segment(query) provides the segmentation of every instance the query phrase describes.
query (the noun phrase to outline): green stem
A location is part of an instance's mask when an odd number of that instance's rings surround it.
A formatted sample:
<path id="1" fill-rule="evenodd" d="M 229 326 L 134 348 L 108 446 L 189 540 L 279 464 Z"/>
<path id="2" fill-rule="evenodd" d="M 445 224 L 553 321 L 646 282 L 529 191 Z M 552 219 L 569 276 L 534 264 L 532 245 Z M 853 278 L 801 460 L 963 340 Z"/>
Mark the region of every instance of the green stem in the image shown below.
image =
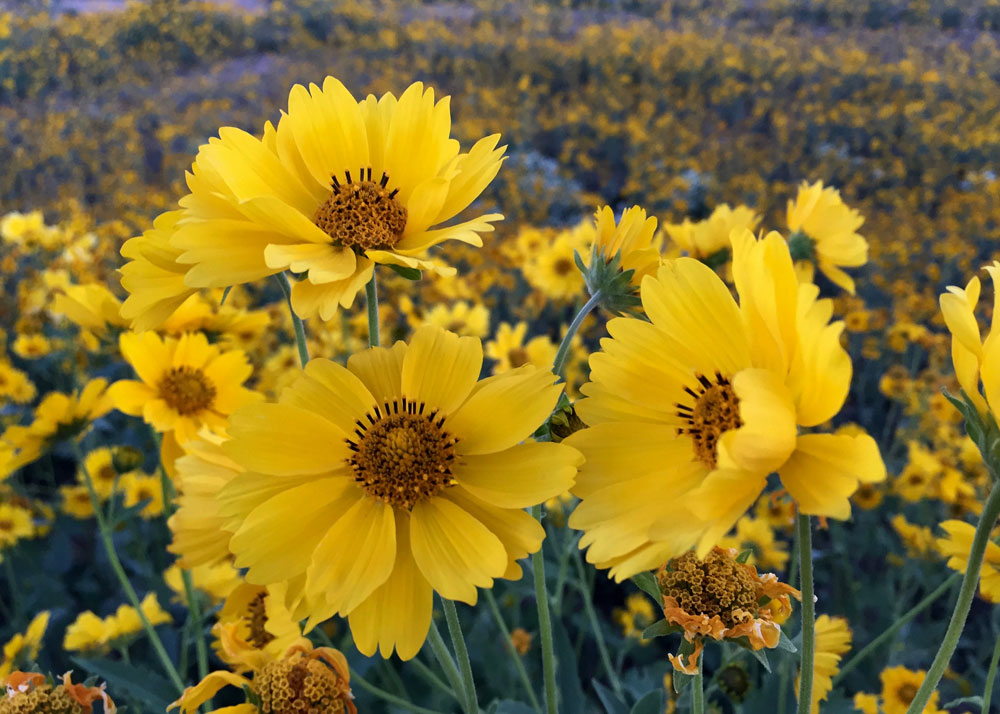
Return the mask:
<path id="1" fill-rule="evenodd" d="M 379 318 L 376 276 L 373 268 L 372 278 L 366 285 L 366 292 L 367 312 L 369 331 L 369 343 L 371 347 L 380 346 L 380 335 Z"/>
<path id="2" fill-rule="evenodd" d="M 479 709 L 475 685 L 468 651 L 462 631 L 457 609 L 453 601 L 442 598 L 442 604 L 459 667 L 463 684 L 464 698 L 464 708 L 468 714 L 478 714 Z"/>
<path id="3" fill-rule="evenodd" d="M 364 689 L 376 697 L 394 705 L 416 714 L 440 714 L 439 712 L 421 707 L 413 704 L 403 699 L 381 689 L 373 684 L 369 683 L 363 678 L 353 668 L 350 670 L 351 684 L 358 684 Z"/>
<path id="4" fill-rule="evenodd" d="M 802 630 L 800 668 L 800 680 L 798 706 L 797 710 L 798 714 L 810 714 L 812 700 L 815 647 L 815 610 L 812 562 L 811 528 L 809 516 L 799 513 L 796 518 L 800 555 L 801 586 L 802 600 L 801 606 L 802 616 Z"/>
<path id="5" fill-rule="evenodd" d="M 592 589 L 588 583 L 582 558 L 579 549 L 573 549 L 573 557 L 580 582 L 580 588 L 586 612 L 597 643 L 599 654 L 615 695 L 620 699 L 624 700 L 625 698 L 622 686 L 614 669 L 601 628 L 601 624 L 593 605 L 592 598 Z"/>
<path id="6" fill-rule="evenodd" d="M 532 555 L 532 563 L 541 642 L 542 660 L 546 710 L 547 714 L 557 714 L 556 668 L 552 627 L 550 616 L 550 608 L 545 579 L 545 568 L 542 547 Z M 531 507 L 531 514 L 536 520 L 541 521 L 542 513 L 541 504 Z M 568 344 L 568 339 L 564 339 L 564 344 Z M 571 333 L 567 333 L 567 338 L 571 337 Z"/>
<path id="7" fill-rule="evenodd" d="M 463 683 L 457 667 L 435 623 L 432 619 L 428 635 L 428 641 L 437 660 L 450 684 L 453 691 L 459 696 L 460 700 L 464 702 L 463 691 Z"/>
<path id="8" fill-rule="evenodd" d="M 513 647 L 511 639 L 511 633 L 504 620 L 491 588 L 483 592 L 504 640 L 506 649 L 510 652 L 517 671 L 533 708 L 537 713 L 541 711 L 540 704 L 534 691 L 528 674 L 522 659 Z"/>
<path id="9" fill-rule="evenodd" d="M 833 679 L 833 685 L 838 684 L 847 674 L 888 640 L 892 638 L 899 630 L 925 610 L 950 589 L 962 577 L 962 573 L 954 573 L 933 591 L 858 652 L 842 667 L 840 671 Z"/>
<path id="10" fill-rule="evenodd" d="M 7 556 L 3 558 L 4 567 L 10 593 L 11 605 L 14 613 L 13 620 L 16 621 L 20 619 L 21 606 L 19 595 L 19 590 L 16 579 L 16 575 L 9 551 Z"/>
<path id="11" fill-rule="evenodd" d="M 414 658 L 406 664 L 413 669 L 432 686 L 456 701 L 461 703 L 459 696 L 452 690 L 450 686 L 443 681 L 423 662 L 418 658 Z"/>
<path id="12" fill-rule="evenodd" d="M 697 673 L 693 676 L 691 684 L 692 690 L 692 714 L 704 714 L 705 709 L 704 686 L 702 670 L 703 662 L 703 655 L 700 654 L 697 666 Z"/>
<path id="13" fill-rule="evenodd" d="M 983 702 L 981 710 L 982 714 L 989 714 L 991 701 L 994 688 L 994 683 L 997 673 L 998 668 L 1000 668 L 1000 638 L 998 636 L 994 649 L 990 664 L 988 670 L 987 678 L 984 690 Z"/>
<path id="14" fill-rule="evenodd" d="M 600 290 L 598 290 L 593 295 L 583 306 L 574 318 L 560 344 L 553 365 L 553 371 L 557 376 L 562 377 L 573 337 L 575 336 L 587 315 L 599 304 L 602 297 Z"/>
<path id="15" fill-rule="evenodd" d="M 990 472 L 994 479 L 994 484 L 985 505 L 975 532 L 964 577 L 950 622 L 944 638 L 923 682 L 907 710 L 907 714 L 915 714 L 922 712 L 941 679 L 961 636 L 978 584 L 986 547 L 989 541 L 990 532 L 1000 514 L 1000 480 L 991 465 Z"/>
<path id="16" fill-rule="evenodd" d="M 74 454 L 80 466 L 91 500 L 104 548 L 112 568 L 124 590 L 128 600 L 136 612 L 162 666 L 179 693 L 183 693 L 185 687 L 183 682 L 157 633 L 141 608 L 141 603 L 117 555 L 110 530 L 101 510 L 99 500 L 90 474 L 86 466 L 78 444 L 74 440 L 73 445 Z"/>
<path id="17" fill-rule="evenodd" d="M 306 342 L 304 323 L 295 312 L 292 306 L 291 295 L 291 287 L 286 273 L 282 272 L 275 275 L 275 278 L 279 285 L 288 305 L 293 325 L 300 361 L 303 367 L 308 363 L 310 359 Z"/>
<path id="18" fill-rule="evenodd" d="M 777 714 L 786 714 L 787 706 L 791 661 L 789 658 L 785 658 L 780 662 Z"/>

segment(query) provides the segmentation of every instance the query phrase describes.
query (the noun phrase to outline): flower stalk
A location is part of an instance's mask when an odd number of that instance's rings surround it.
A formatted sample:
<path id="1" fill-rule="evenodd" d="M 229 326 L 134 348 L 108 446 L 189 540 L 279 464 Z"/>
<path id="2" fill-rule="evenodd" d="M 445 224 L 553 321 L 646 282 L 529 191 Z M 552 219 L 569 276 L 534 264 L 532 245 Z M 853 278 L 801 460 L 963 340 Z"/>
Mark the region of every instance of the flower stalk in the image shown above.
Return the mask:
<path id="1" fill-rule="evenodd" d="M 553 371 L 558 377 L 563 377 L 571 343 L 587 315 L 600 304 L 602 297 L 601 291 L 597 290 L 583 306 L 574 318 L 560 344 L 554 360 Z"/>
<path id="2" fill-rule="evenodd" d="M 468 714 L 478 714 L 479 710 L 474 680 L 469 656 L 456 607 L 453 601 L 442 598 L 442 604 L 456 656 L 462 681 L 463 706 Z"/>
<path id="3" fill-rule="evenodd" d="M 555 672 L 556 666 L 549 600 L 545 580 L 545 567 L 542 547 L 532 555 L 532 564 L 541 643 L 546 714 L 558 714 Z M 536 505 L 531 508 L 531 515 L 540 522 L 542 518 L 542 505 Z M 567 338 L 563 344 L 567 344 L 571 333 L 567 333 Z"/>
<path id="4" fill-rule="evenodd" d="M 800 513 L 796 516 L 800 558 L 801 583 L 802 635 L 800 661 L 800 680 L 797 714 L 810 714 L 812 698 L 815 649 L 815 606 L 812 561 L 811 527 L 809 516 Z"/>
<path id="5" fill-rule="evenodd" d="M 375 347 L 380 345 L 380 329 L 376 277 L 374 270 L 371 279 L 366 285 L 366 292 L 367 312 L 369 335 L 369 343 L 370 347 Z"/>
<path id="6" fill-rule="evenodd" d="M 295 312 L 292 306 L 291 299 L 291 287 L 286 273 L 282 272 L 275 275 L 276 280 L 279 285 L 288 305 L 293 325 L 296 343 L 301 364 L 303 367 L 308 363 L 310 359 L 306 342 L 304 326 L 303 322 Z"/>

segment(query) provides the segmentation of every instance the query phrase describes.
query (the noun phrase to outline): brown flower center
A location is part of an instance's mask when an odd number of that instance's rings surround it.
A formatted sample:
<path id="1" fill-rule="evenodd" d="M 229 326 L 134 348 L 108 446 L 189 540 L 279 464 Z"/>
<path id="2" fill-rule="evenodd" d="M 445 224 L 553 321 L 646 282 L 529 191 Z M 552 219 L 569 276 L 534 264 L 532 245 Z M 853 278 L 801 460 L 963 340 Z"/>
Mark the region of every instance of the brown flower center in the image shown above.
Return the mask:
<path id="1" fill-rule="evenodd" d="M 670 561 L 665 569 L 659 572 L 657 576 L 662 595 L 673 597 L 684 611 L 691 615 L 718 616 L 727 628 L 753 619 L 757 615 L 759 595 L 757 583 L 747 568 L 723 552 L 713 551 L 700 561 L 692 551 Z"/>
<path id="2" fill-rule="evenodd" d="M 31 688 L 27 691 L 15 693 L 12 697 L 8 694 L 0 694 L 0 714 L 83 714 L 86 709 L 61 685 L 54 687 L 46 683 Z"/>
<path id="3" fill-rule="evenodd" d="M 269 714 L 338 714 L 346 710 L 345 702 L 351 697 L 348 683 L 331 668 L 317 660 L 297 655 L 290 659 L 272 662 L 264 666 L 254 677 L 254 686 L 260 699 L 260 711 Z"/>
<path id="4" fill-rule="evenodd" d="M 372 181 L 372 169 L 361 169 L 359 181 L 353 181 L 350 172 L 345 172 L 347 182 L 341 185 L 336 176 L 332 177 L 331 195 L 318 208 L 313 218 L 314 223 L 338 244 L 361 250 L 392 248 L 401 238 L 407 222 L 407 209 L 395 199 L 398 189 L 387 191 L 388 176 L 384 172 L 378 183 Z"/>
<path id="5" fill-rule="evenodd" d="M 574 268 L 573 262 L 568 258 L 560 258 L 553 263 L 553 271 L 559 276 L 565 276 L 570 274 Z"/>
<path id="6" fill-rule="evenodd" d="M 216 390 L 213 384 L 200 369 L 187 366 L 173 367 L 166 372 L 159 382 L 158 389 L 159 395 L 167 404 L 181 415 L 186 416 L 196 413 L 211 406 L 216 396 Z"/>
<path id="7" fill-rule="evenodd" d="M 350 462 L 355 472 L 355 479 L 368 494 L 385 502 L 394 507 L 409 510 L 416 502 L 433 496 L 454 483 L 450 468 L 455 456 L 456 439 L 443 429 L 444 417 L 438 417 L 436 410 L 425 414 L 425 404 L 407 401 L 405 397 L 377 408 L 363 420 L 357 420 L 356 439 L 348 439 L 349 448 L 355 453 Z"/>
<path id="8" fill-rule="evenodd" d="M 678 414 L 689 425 L 678 428 L 678 433 L 691 435 L 694 445 L 695 457 L 711 469 L 717 468 L 717 447 L 719 439 L 725 432 L 742 426 L 739 410 L 739 400 L 729 380 L 717 371 L 713 380 L 703 375 L 696 375 L 697 383 L 694 389 L 685 386 L 684 390 L 694 399 L 693 406 L 677 403 Z"/>
<path id="9" fill-rule="evenodd" d="M 918 690 L 916 686 L 910 683 L 905 683 L 897 690 L 897 696 L 902 703 L 910 704 L 916 695 Z"/>
<path id="10" fill-rule="evenodd" d="M 526 349 L 522 347 L 517 347 L 508 351 L 508 359 L 512 368 L 520 367 L 530 362 L 530 356 Z"/>
<path id="11" fill-rule="evenodd" d="M 0 520 L 0 531 L 12 532 L 14 528 L 14 523 L 10 520 Z"/>
<path id="12" fill-rule="evenodd" d="M 275 636 L 266 630 L 267 619 L 266 606 L 267 591 L 262 591 L 249 603 L 243 619 L 248 623 L 249 631 L 248 642 L 259 650 L 274 640 Z"/>

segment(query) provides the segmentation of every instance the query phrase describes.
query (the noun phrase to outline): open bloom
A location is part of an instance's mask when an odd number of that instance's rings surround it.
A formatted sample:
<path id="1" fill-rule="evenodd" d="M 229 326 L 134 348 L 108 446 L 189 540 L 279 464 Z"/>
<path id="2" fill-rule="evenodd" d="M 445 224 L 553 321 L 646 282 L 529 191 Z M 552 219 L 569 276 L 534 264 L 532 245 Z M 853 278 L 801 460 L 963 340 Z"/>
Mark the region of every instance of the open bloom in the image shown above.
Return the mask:
<path id="1" fill-rule="evenodd" d="M 395 650 L 404 660 L 413 657 L 422 645 L 430 624 L 433 592 L 474 605 L 478 587 L 491 587 L 495 578 L 518 578 L 521 571 L 516 561 L 539 549 L 545 530 L 523 509 L 565 492 L 572 483 L 581 455 L 560 443 L 523 443 L 552 412 L 561 391 L 552 372 L 527 366 L 478 382 L 483 360 L 481 341 L 428 326 L 416 331 L 411 343 L 370 349 L 352 356 L 345 367 L 326 359 L 313 359 L 276 404 L 250 405 L 232 414 L 225 450 L 247 472 L 234 477 L 219 495 L 226 513 L 234 517 L 230 547 L 249 582 L 262 585 L 291 580 L 289 594 L 303 601 L 295 616 L 310 616 L 309 628 L 336 613 L 348 615 L 358 649 L 369 656 L 378 647 L 386 658 Z"/>
<path id="2" fill-rule="evenodd" d="M 686 218 L 681 224 L 668 224 L 664 227 L 671 240 L 689 256 L 715 265 L 727 262 L 730 256 L 730 236 L 733 230 L 754 230 L 761 220 L 759 215 L 751 208 L 741 205 L 734 208 L 726 204 L 719 204 L 707 219 L 693 222 Z"/>
<path id="3" fill-rule="evenodd" d="M 820 702 L 825 701 L 833 687 L 833 678 L 839 671 L 841 657 L 851 649 L 852 633 L 845 618 L 820 615 L 815 622 L 815 645 L 813 686 L 812 691 L 811 714 L 820 714 Z M 799 686 L 797 682 L 795 687 L 797 692 Z"/>
<path id="4" fill-rule="evenodd" d="M 596 251 L 606 262 L 610 261 L 617 255 L 621 255 L 620 270 L 635 270 L 630 281 L 637 287 L 645 275 L 654 274 L 660 263 L 659 238 L 656 234 L 657 221 L 656 217 L 647 217 L 646 211 L 637 205 L 624 210 L 619 220 L 615 220 L 614 213 L 608 205 L 595 211 L 594 244 Z"/>
<path id="5" fill-rule="evenodd" d="M 885 668 L 880 674 L 881 686 L 880 696 L 864 693 L 857 693 L 854 700 L 855 708 L 867 714 L 906 714 L 919 688 L 923 683 L 927 673 L 923 670 L 911 670 L 901 666 Z M 934 692 L 921 714 L 946 714 L 946 711 L 938 707 L 940 692 Z"/>
<path id="6" fill-rule="evenodd" d="M 155 333 L 124 333 L 120 339 L 120 348 L 126 360 L 132 365 L 140 380 L 119 380 L 108 391 L 115 407 L 127 414 L 142 417 L 159 432 L 171 434 L 178 444 L 182 444 L 194 438 L 202 427 L 217 432 L 224 430 L 227 416 L 236 408 L 260 398 L 259 394 L 242 386 L 253 370 L 244 352 L 240 350 L 223 352 L 200 333 L 186 333 L 178 339 L 168 338 L 162 339 Z"/>
<path id="7" fill-rule="evenodd" d="M 793 256 L 804 280 L 812 281 L 815 266 L 833 283 L 853 294 L 855 290 L 854 280 L 841 267 L 862 267 L 868 260 L 868 244 L 864 237 L 856 232 L 865 221 L 858 211 L 847 206 L 843 201 L 838 190 L 832 187 L 824 187 L 820 180 L 811 185 L 803 182 L 795 200 L 789 200 L 787 210 L 787 221 L 790 232 L 789 241 Z"/>
<path id="8" fill-rule="evenodd" d="M 816 286 L 797 282 L 786 243 L 776 232 L 758 241 L 747 231 L 733 234 L 733 271 L 740 300 L 737 304 L 724 282 L 705 264 L 690 258 L 679 258 L 643 280 L 640 298 L 649 321 L 627 317 L 610 320 L 601 352 L 591 356 L 591 382 L 581 389 L 586 397 L 576 404 L 577 413 L 589 427 L 564 440 L 586 456 L 573 492 L 583 500 L 570 518 L 570 526 L 584 531 L 580 546 L 589 547 L 587 559 L 619 580 L 656 566 L 697 544 L 700 555 L 706 553 L 762 493 L 768 475 L 776 470 L 801 513 L 846 519 L 850 513 L 849 497 L 860 483 L 884 480 L 885 468 L 874 440 L 866 435 L 799 433 L 799 427 L 815 427 L 836 415 L 846 398 L 852 365 L 839 340 L 843 323 L 830 323 L 832 308 L 829 300 L 818 300 Z"/>
<path id="9" fill-rule="evenodd" d="M 5 644 L 0 655 L 0 680 L 9 676 L 16 666 L 33 663 L 38 657 L 42 644 L 42 640 L 48 627 L 50 616 L 49 611 L 44 611 L 35 616 L 23 633 L 18 632 Z"/>
<path id="10" fill-rule="evenodd" d="M 218 621 L 213 630 L 217 638 L 215 649 L 221 659 L 238 671 L 260 670 L 268 663 L 280 659 L 294 645 L 308 646 L 309 642 L 303 637 L 299 624 L 293 618 L 285 604 L 285 586 L 281 584 L 272 585 L 268 588 L 242 583 L 229 594 L 218 615 Z"/>
<path id="11" fill-rule="evenodd" d="M 479 234 L 493 230 L 491 224 L 503 216 L 489 213 L 457 224 L 447 224 L 473 202 L 498 173 L 505 147 L 498 147 L 499 134 L 483 138 L 464 154 L 452 136 L 449 98 L 435 102 L 433 90 L 415 82 L 398 99 L 390 93 L 357 101 L 338 79 L 327 77 L 321 86 L 294 86 L 277 128 L 268 123 L 261 139 L 231 126 L 220 129 L 218 137 L 201 146 L 187 179 L 189 194 L 180 200 L 183 212 L 169 238 L 170 248 L 181 251 L 175 262 L 188 266 L 183 283 L 192 288 L 231 286 L 288 270 L 305 275 L 293 288 L 292 304 L 299 316 L 330 319 L 339 307 L 349 307 L 379 263 L 433 271 L 439 267 L 426 259 L 427 250 L 449 239 L 482 246 Z"/>
<path id="12" fill-rule="evenodd" d="M 936 539 L 937 550 L 948 559 L 947 566 L 959 572 L 966 572 L 976 528 L 971 524 L 956 520 L 948 520 L 941 523 L 940 527 L 947 533 L 947 537 Z M 1000 603 L 1000 547 L 990 539 L 986 545 L 986 549 L 980 575 L 979 592 L 982 598 L 993 603 Z"/>
<path id="13" fill-rule="evenodd" d="M 697 664 L 705 636 L 718 641 L 724 639 L 737 640 L 754 650 L 777 647 L 781 633 L 780 625 L 775 620 L 776 616 L 783 619 L 791 612 L 790 596 L 800 597 L 798 591 L 778 581 L 774 574 L 759 575 L 755 567 L 736 561 L 737 550 L 715 547 L 702 560 L 691 551 L 671 560 L 661 567 L 657 574 L 665 620 L 683 629 L 685 639 L 695 645 L 690 655 L 668 655 L 676 670 L 695 675 L 699 670 Z M 776 602 L 776 607 L 764 607 L 772 601 Z"/>
<path id="14" fill-rule="evenodd" d="M 3 677 L 2 683 L 6 691 L 0 695 L 0 714 L 92 714 L 94 701 L 102 701 L 104 714 L 114 714 L 117 710 L 115 704 L 105 691 L 105 685 L 88 687 L 82 684 L 74 684 L 71 679 L 71 672 L 64 673 L 59 683 L 40 673 L 15 671 Z"/>

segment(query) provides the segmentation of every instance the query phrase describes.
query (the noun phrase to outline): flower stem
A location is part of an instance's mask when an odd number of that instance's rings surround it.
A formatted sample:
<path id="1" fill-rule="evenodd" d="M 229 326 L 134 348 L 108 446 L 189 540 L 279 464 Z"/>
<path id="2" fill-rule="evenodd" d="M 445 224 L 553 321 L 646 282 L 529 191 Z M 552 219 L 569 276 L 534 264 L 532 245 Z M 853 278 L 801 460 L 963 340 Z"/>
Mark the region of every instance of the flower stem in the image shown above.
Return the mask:
<path id="1" fill-rule="evenodd" d="M 428 635 L 428 641 L 436 658 L 453 690 L 462 699 L 464 707 L 463 688 L 463 683 L 457 667 L 435 623 L 432 619 Z"/>
<path id="2" fill-rule="evenodd" d="M 962 573 L 954 573 L 929 594 L 851 658 L 841 669 L 839 673 L 833 678 L 833 685 L 837 684 L 852 670 L 879 647 L 896 634 L 900 629 L 926 609 L 951 588 L 962 577 Z"/>
<path id="3" fill-rule="evenodd" d="M 554 645 L 549 602 L 545 579 L 545 568 L 542 547 L 532 555 L 532 561 L 541 643 L 546 710 L 547 714 L 557 714 L 557 694 L 555 674 L 556 662 L 555 664 Z M 531 507 L 531 514 L 536 520 L 541 521 L 542 513 L 541 504 Z M 564 344 L 568 344 L 568 340 L 564 340 Z"/>
<path id="4" fill-rule="evenodd" d="M 506 649 L 510 652 L 517 671 L 535 711 L 540 713 L 541 709 L 540 704 L 534 691 L 527 671 L 521 657 L 513 647 L 511 640 L 511 633 L 504 620 L 494 595 L 491 589 L 486 589 L 484 593 L 488 604 L 504 639 Z"/>
<path id="5" fill-rule="evenodd" d="M 979 580 L 980 573 L 989 536 L 1000 512 L 1000 482 L 991 466 L 990 471 L 994 479 L 993 486 L 985 505 L 975 532 L 964 577 L 949 625 L 941 644 L 924 680 L 907 710 L 907 714 L 915 714 L 922 712 L 941 679 L 961 636 Z"/>
<path id="6" fill-rule="evenodd" d="M 380 699 L 406 710 L 418 714 L 439 714 L 433 710 L 428 709 L 415 705 L 380 688 L 368 682 L 363 678 L 352 668 L 350 672 L 351 684 L 357 683 L 364 689 Z"/>
<path id="7" fill-rule="evenodd" d="M 578 331 L 583 321 L 590 312 L 599 304 L 602 297 L 600 290 L 598 290 L 593 295 L 583 306 L 574 318 L 560 344 L 553 365 L 553 371 L 557 376 L 562 377 L 564 372 L 572 340 Z"/>
<path id="8" fill-rule="evenodd" d="M 295 312 L 292 306 L 291 297 L 291 287 L 285 271 L 274 275 L 280 287 L 288 305 L 294 329 L 295 337 L 301 364 L 304 367 L 310 359 L 306 342 L 304 326 L 303 322 Z"/>
<path id="9" fill-rule="evenodd" d="M 456 656 L 462 680 L 465 701 L 463 706 L 468 714 L 478 714 L 479 709 L 474 680 L 468 652 L 456 607 L 453 601 L 442 598 L 442 604 Z"/>
<path id="10" fill-rule="evenodd" d="M 702 669 L 703 665 L 703 655 L 699 655 L 699 660 L 697 666 L 697 673 L 693 675 L 691 684 L 692 692 L 692 706 L 691 710 L 692 714 L 704 714 L 705 709 L 704 686 Z"/>
<path id="11" fill-rule="evenodd" d="M 74 455 L 83 474 L 97 522 L 103 545 L 112 568 L 123 588 L 129 602 L 135 610 L 156 654 L 168 676 L 180 694 L 184 691 L 184 683 L 176 669 L 161 640 L 142 609 L 140 601 L 117 555 L 109 526 L 104 517 L 92 479 L 79 448 L 79 444 L 73 441 Z"/>
<path id="12" fill-rule="evenodd" d="M 812 700 L 815 647 L 815 609 L 812 564 L 811 527 L 809 516 L 800 513 L 796 516 L 800 558 L 802 605 L 802 633 L 800 667 L 800 680 L 798 705 L 797 714 L 810 714 Z"/>
<path id="13" fill-rule="evenodd" d="M 613 666 L 601 629 L 601 625 L 593 605 L 591 589 L 587 585 L 585 570 L 579 549 L 574 548 L 572 557 L 575 563 L 580 583 L 580 588 L 587 616 L 594 634 L 600 656 L 615 695 L 620 699 L 624 700 L 625 698 L 622 686 Z"/>
<path id="14" fill-rule="evenodd" d="M 984 691 L 983 700 L 981 711 L 985 714 L 990 713 L 990 705 L 994 688 L 994 682 L 999 668 L 1000 670 L 1000 637 L 998 637 L 994 649 L 990 664 L 988 669 L 988 673 Z"/>
<path id="15" fill-rule="evenodd" d="M 366 292 L 367 312 L 369 332 L 369 343 L 371 347 L 380 346 L 380 332 L 376 276 L 373 267 L 373 273 L 371 279 L 366 285 Z"/>

